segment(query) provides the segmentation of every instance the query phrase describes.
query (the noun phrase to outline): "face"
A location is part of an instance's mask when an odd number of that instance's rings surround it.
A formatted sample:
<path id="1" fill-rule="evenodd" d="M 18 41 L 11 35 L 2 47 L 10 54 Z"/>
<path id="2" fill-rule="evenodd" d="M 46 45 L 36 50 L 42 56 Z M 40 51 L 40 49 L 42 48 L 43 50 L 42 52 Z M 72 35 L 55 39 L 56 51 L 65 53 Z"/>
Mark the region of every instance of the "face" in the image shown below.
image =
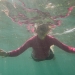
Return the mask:
<path id="1" fill-rule="evenodd" d="M 49 28 L 42 25 L 43 26 L 39 26 L 36 31 L 37 34 L 40 39 L 44 39 L 48 33 L 49 32 Z"/>

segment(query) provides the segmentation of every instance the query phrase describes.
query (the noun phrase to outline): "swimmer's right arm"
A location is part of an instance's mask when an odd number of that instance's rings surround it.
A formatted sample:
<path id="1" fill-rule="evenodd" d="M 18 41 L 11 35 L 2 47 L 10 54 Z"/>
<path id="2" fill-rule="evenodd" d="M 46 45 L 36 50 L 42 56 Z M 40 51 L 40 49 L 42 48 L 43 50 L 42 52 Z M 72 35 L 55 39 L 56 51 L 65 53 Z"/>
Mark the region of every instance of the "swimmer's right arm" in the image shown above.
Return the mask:
<path id="1" fill-rule="evenodd" d="M 5 57 L 9 56 L 9 52 L 3 51 L 5 50 L 0 49 L 0 56 Z"/>
<path id="2" fill-rule="evenodd" d="M 24 52 L 24 51 L 30 47 L 31 47 L 31 40 L 30 39 L 28 40 L 21 46 L 15 50 L 9 51 L 7 52 L 1 49 L 0 50 L 0 56 L 5 57 L 14 57 L 19 55 Z"/>

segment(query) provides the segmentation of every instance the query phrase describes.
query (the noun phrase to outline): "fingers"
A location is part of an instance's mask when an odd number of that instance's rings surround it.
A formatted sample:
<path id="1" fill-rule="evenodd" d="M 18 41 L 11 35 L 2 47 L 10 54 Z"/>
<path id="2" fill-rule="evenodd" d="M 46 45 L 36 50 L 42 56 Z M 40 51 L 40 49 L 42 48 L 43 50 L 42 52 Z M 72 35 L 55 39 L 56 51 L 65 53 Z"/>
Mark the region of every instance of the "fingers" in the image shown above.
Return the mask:
<path id="1" fill-rule="evenodd" d="M 2 50 L 0 50 L 0 56 L 5 56 L 6 54 L 6 52 Z"/>
<path id="2" fill-rule="evenodd" d="M 0 51 L 4 51 L 5 50 L 1 50 L 0 48 Z"/>
<path id="3" fill-rule="evenodd" d="M 0 52 L 4 52 L 5 51 L 0 49 Z"/>

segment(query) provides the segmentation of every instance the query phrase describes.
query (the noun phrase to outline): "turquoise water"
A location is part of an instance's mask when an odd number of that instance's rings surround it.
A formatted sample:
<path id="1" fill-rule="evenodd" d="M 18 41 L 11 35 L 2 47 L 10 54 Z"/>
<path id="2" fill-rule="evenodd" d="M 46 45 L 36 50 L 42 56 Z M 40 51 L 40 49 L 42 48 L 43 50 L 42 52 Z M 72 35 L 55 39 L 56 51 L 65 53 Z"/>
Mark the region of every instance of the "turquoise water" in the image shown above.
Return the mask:
<path id="1" fill-rule="evenodd" d="M 69 53 L 66 52 L 62 50 L 57 47 L 54 47 L 55 59 L 42 61 L 40 62 L 35 62 L 31 57 L 32 48 L 27 49 L 25 52 L 20 55 L 16 57 L 8 57 L 4 58 L 0 57 L 0 75 L 74 75 L 75 73 L 75 54 Z M 0 49 L 2 49 L 6 51 L 10 51 L 16 49 L 23 44 L 26 40 L 32 36 L 25 28 L 25 26 L 20 26 L 17 24 L 12 22 L 6 15 L 2 14 L 0 16 Z M 75 27 L 75 18 L 72 16 L 67 17 L 69 18 L 63 19 L 62 25 L 61 26 L 56 28 L 54 31 L 54 33 L 61 33 L 65 31 L 63 30 L 70 29 L 71 29 Z M 54 36 L 64 43 L 68 45 L 73 46 L 75 47 L 75 31 L 74 31 L 72 32 L 71 32 L 67 34 L 59 35 Z"/>

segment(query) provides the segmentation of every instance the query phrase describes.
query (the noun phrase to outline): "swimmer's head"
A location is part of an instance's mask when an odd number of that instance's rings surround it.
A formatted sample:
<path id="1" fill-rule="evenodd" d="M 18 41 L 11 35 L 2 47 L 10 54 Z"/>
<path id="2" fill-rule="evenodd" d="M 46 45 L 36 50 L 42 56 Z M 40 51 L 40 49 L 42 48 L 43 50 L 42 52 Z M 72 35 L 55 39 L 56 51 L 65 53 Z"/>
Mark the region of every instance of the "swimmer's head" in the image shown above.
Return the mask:
<path id="1" fill-rule="evenodd" d="M 42 24 L 38 24 L 40 25 L 35 24 L 35 31 L 40 39 L 44 39 L 47 34 L 48 34 L 51 29 L 51 26 L 50 25 Z"/>

